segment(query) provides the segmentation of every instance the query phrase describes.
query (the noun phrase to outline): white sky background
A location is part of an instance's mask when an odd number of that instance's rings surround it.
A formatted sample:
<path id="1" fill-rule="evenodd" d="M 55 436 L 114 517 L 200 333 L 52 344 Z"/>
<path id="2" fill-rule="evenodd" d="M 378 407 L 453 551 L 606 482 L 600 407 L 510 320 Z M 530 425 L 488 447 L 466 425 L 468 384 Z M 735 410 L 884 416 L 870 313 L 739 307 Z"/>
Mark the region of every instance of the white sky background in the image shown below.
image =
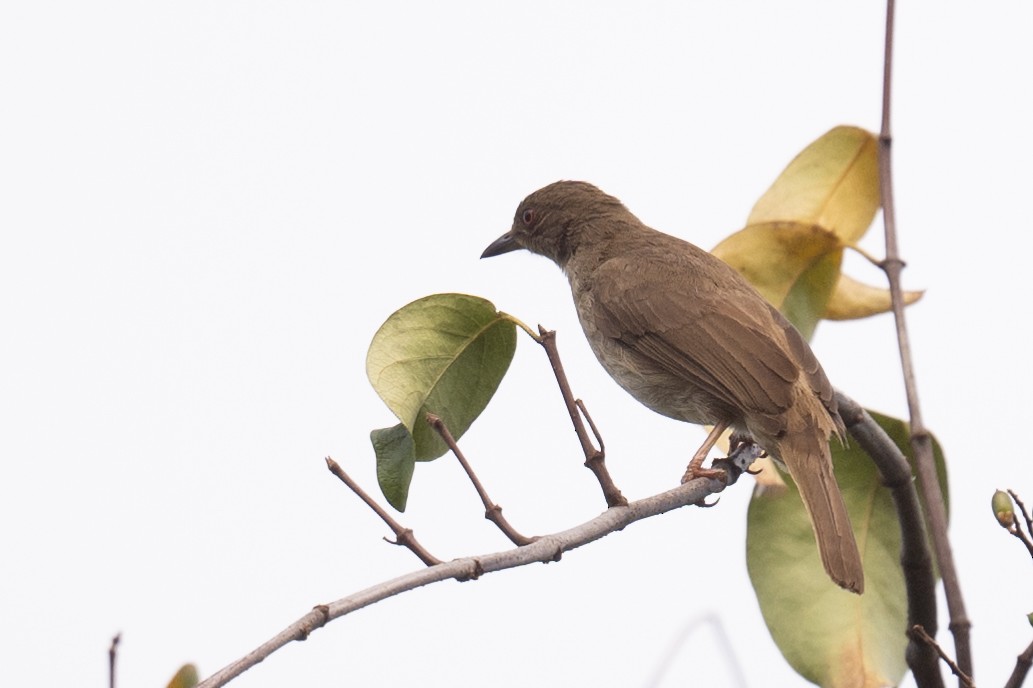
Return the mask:
<path id="1" fill-rule="evenodd" d="M 112 634 L 121 630 L 120 686 L 162 686 L 182 662 L 197 662 L 206 677 L 315 606 L 419 567 L 409 552 L 382 543 L 388 530 L 324 468 L 328 453 L 378 496 L 368 430 L 395 423 L 364 377 L 365 352 L 372 334 L 394 309 L 441 290 L 479 294 L 526 321 L 555 328 L 571 381 L 605 434 L 611 471 L 627 497 L 639 498 L 675 486 L 702 432 L 649 413 L 612 383 L 587 350 L 561 273 L 547 261 L 522 252 L 480 262 L 480 250 L 509 227 L 517 202 L 536 188 L 561 178 L 587 179 L 620 198 L 647 223 L 708 248 L 742 225 L 753 203 L 798 150 L 836 124 L 879 125 L 883 7 L 878 3 L 545 3 L 65 3 L 10 2 L 0 8 L 0 552 L 0 651 L 5 685 L 106 685 L 106 650 Z M 994 487 L 1012 486 L 1033 503 L 1024 429 L 1029 426 L 1028 292 L 1033 8 L 1014 2 L 900 7 L 894 121 L 898 218 L 907 287 L 929 290 L 909 317 L 927 423 L 945 445 L 951 468 L 954 548 L 969 606 L 980 684 L 1000 685 L 1030 637 L 1029 556 L 994 524 L 988 503 Z M 550 564 L 423 588 L 336 622 L 237 679 L 236 686 L 556 685 L 643 686 L 684 624 L 711 613 L 721 619 L 750 685 L 801 685 L 769 640 L 745 573 L 743 541 L 750 482 L 744 479 L 710 510 L 686 509 L 632 527 Z M 563 530 L 602 510 L 540 349 L 522 337 L 510 375 L 462 443 L 487 487 L 517 527 L 529 534 Z M 443 559 L 505 549 L 454 461 L 418 465 L 405 523 Z M 872 409 L 906 415 L 891 318 L 882 316 L 861 322 L 822 324 L 813 345 L 834 383 Z M 730 685 L 731 676 L 706 629 L 679 656 L 663 685 Z M 851 258 L 851 274 L 877 284 L 880 273 Z M 881 224 L 864 245 L 881 254 Z"/>

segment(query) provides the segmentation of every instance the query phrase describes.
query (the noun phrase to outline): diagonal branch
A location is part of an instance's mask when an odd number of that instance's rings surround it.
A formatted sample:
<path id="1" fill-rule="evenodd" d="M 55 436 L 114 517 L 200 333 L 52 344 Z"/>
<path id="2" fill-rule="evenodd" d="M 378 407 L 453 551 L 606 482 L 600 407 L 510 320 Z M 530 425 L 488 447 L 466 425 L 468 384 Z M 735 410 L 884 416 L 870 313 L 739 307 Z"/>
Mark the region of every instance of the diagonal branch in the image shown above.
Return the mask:
<path id="1" fill-rule="evenodd" d="M 1033 642 L 1017 657 L 1016 667 L 1003 688 L 1020 688 L 1024 682 L 1033 662 Z"/>
<path id="2" fill-rule="evenodd" d="M 473 470 L 444 421 L 438 415 L 427 413 L 427 422 L 433 427 L 455 456 L 476 490 L 485 508 L 485 518 L 493 522 L 506 536 L 510 541 L 519 546 L 529 544 L 538 538 L 524 536 L 515 529 L 502 514 L 502 507 L 492 501 L 487 492 Z"/>
<path id="3" fill-rule="evenodd" d="M 330 456 L 325 458 L 328 469 L 345 484 L 390 527 L 396 537 L 395 541 L 388 541 L 400 546 L 404 546 L 410 550 L 428 566 L 433 566 L 441 563 L 441 561 L 428 552 L 416 539 L 411 529 L 405 528 L 396 521 L 349 476 Z"/>
<path id="4" fill-rule="evenodd" d="M 567 409 L 586 458 L 585 464 L 595 475 L 609 507 L 627 505 L 627 500 L 616 486 L 605 465 L 605 453 L 602 440 L 582 401 L 574 398 L 556 347 L 556 332 L 539 326 L 540 337 L 537 341 L 543 346 L 551 364 Z M 595 447 L 582 418 L 587 421 L 600 447 Z"/>
<path id="5" fill-rule="evenodd" d="M 914 625 L 910 630 L 908 634 L 912 639 L 916 638 L 933 649 L 936 653 L 951 670 L 954 675 L 958 677 L 960 684 L 965 688 L 975 688 L 975 685 L 970 677 L 965 674 L 935 640 L 932 636 L 931 637 L 921 625 Z"/>
<path id="6" fill-rule="evenodd" d="M 257 648 L 200 683 L 196 688 L 216 688 L 222 686 L 291 642 L 305 640 L 313 632 L 331 621 L 390 597 L 414 590 L 423 586 L 450 579 L 465 581 L 476 579 L 482 575 L 535 563 L 546 563 L 559 560 L 563 554 L 623 529 L 635 522 L 699 502 L 725 488 L 725 483 L 717 479 L 698 478 L 668 491 L 621 506 L 611 508 L 591 520 L 570 529 L 542 537 L 527 545 L 504 551 L 461 558 L 427 567 L 379 584 L 327 604 L 319 605 Z M 328 464 L 337 465 L 328 457 Z M 745 451 L 753 451 L 751 444 Z"/>

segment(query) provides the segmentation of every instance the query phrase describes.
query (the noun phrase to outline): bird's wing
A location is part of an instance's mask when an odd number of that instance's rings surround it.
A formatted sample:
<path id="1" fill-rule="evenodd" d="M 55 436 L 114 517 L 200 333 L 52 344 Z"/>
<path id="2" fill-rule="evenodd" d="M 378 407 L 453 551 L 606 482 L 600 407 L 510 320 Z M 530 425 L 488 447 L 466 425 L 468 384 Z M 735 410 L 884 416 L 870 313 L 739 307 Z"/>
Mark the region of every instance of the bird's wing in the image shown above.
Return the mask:
<path id="1" fill-rule="evenodd" d="M 681 261 L 676 255 L 652 260 L 627 255 L 608 260 L 593 273 L 592 288 L 594 323 L 600 333 L 628 347 L 666 371 L 693 384 L 730 409 L 774 419 L 792 404 L 792 389 L 801 371 L 766 303 L 757 309 L 759 295 L 727 280 L 707 282 L 691 260 Z M 684 277 L 685 271 L 696 270 L 692 279 Z"/>
<path id="2" fill-rule="evenodd" d="M 772 316 L 775 322 L 780 325 L 793 357 L 800 367 L 810 388 L 815 394 L 832 418 L 837 429 L 837 434 L 842 437 L 845 431 L 838 409 L 838 404 L 835 397 L 835 391 L 815 355 L 799 332 L 782 314 L 772 307 Z"/>

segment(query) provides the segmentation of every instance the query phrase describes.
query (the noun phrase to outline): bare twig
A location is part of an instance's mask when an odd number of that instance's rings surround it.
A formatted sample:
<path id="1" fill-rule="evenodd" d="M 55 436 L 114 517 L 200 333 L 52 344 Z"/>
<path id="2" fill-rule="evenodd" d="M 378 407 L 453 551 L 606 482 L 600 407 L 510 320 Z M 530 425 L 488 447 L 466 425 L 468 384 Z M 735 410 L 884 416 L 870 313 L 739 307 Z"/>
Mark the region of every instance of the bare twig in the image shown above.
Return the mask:
<path id="1" fill-rule="evenodd" d="M 1018 506 L 1021 513 L 1026 524 L 1027 531 L 1033 534 L 1033 518 L 1023 502 L 1015 491 L 1011 489 L 1006 490 L 1016 505 Z"/>
<path id="2" fill-rule="evenodd" d="M 936 473 L 931 438 L 923 422 L 904 311 L 904 301 L 900 275 L 904 265 L 899 255 L 893 194 L 891 150 L 891 97 L 895 0 L 888 0 L 887 7 L 881 130 L 879 140 L 879 173 L 886 247 L 886 258 L 882 266 L 888 278 L 910 417 L 911 443 L 916 462 L 916 471 L 925 504 L 925 513 L 930 529 L 939 570 L 943 582 L 959 666 L 967 676 L 974 675 L 969 634 L 971 623 L 967 615 L 947 531 L 946 508 Z"/>
<path id="3" fill-rule="evenodd" d="M 1023 684 L 1033 662 L 1033 642 L 1017 657 L 1016 665 L 1004 688 L 1020 688 Z"/>
<path id="4" fill-rule="evenodd" d="M 660 494 L 633 502 L 625 506 L 613 507 L 596 517 L 574 528 L 541 537 L 533 543 L 505 551 L 462 558 L 436 564 L 379 584 L 325 605 L 319 605 L 259 647 L 200 683 L 197 688 L 215 688 L 222 686 L 290 642 L 306 639 L 310 634 L 330 621 L 393 596 L 448 579 L 473 580 L 484 574 L 540 562 L 545 563 L 559 560 L 562 554 L 624 529 L 632 523 L 695 503 L 725 489 L 725 484 L 719 480 L 699 478 Z"/>
<path id="5" fill-rule="evenodd" d="M 836 397 L 840 412 L 851 435 L 874 461 L 884 484 L 891 492 L 897 513 L 901 536 L 901 560 L 908 603 L 908 627 L 921 626 L 935 634 L 938 626 L 934 574 L 922 512 L 909 464 L 896 445 L 861 406 L 838 391 Z M 906 653 L 907 661 L 919 686 L 944 686 L 936 655 L 929 646 L 911 636 Z"/>
<path id="6" fill-rule="evenodd" d="M 329 455 L 325 460 L 330 471 L 343 482 L 387 524 L 395 534 L 396 540 L 392 541 L 385 539 L 393 544 L 406 547 L 428 566 L 439 565 L 441 561 L 429 553 L 416 539 L 411 529 L 404 528 L 396 521 L 349 476 Z"/>
<path id="7" fill-rule="evenodd" d="M 957 676 L 961 685 L 965 688 L 975 688 L 975 685 L 971 678 L 961 670 L 958 666 L 946 653 L 933 637 L 931 637 L 921 625 L 914 625 L 909 630 L 908 637 L 916 638 L 933 649 L 943 662 L 947 664 L 953 674 Z"/>
<path id="8" fill-rule="evenodd" d="M 431 425 L 454 454 L 476 490 L 485 508 L 485 518 L 493 523 L 515 544 L 519 546 L 529 544 L 538 538 L 529 538 L 519 533 L 502 515 L 502 507 L 492 501 L 453 437 L 443 420 L 438 415 L 427 413 L 427 422 Z"/>
<path id="9" fill-rule="evenodd" d="M 545 350 L 557 380 L 565 404 L 586 457 L 585 466 L 591 470 L 599 483 L 608 507 L 628 505 L 627 501 L 613 481 L 606 467 L 602 440 L 582 401 L 574 398 L 555 344 L 556 332 L 539 326 L 540 339 L 538 340 Z M 582 414 L 587 421 L 600 445 L 599 449 L 594 446 L 582 419 Z"/>
<path id="10" fill-rule="evenodd" d="M 121 637 L 120 631 L 112 638 L 108 653 L 109 655 L 109 688 L 115 688 L 116 684 L 116 674 L 117 650 Z"/>
<path id="11" fill-rule="evenodd" d="M 1014 525 L 1009 531 L 1015 536 L 1023 542 L 1032 557 L 1033 555 L 1033 539 L 1030 538 L 1033 536 L 1033 520 L 1025 505 L 1015 492 L 1010 489 L 1007 491 L 1022 515 L 1026 528 L 1025 533 L 1017 522 Z"/>

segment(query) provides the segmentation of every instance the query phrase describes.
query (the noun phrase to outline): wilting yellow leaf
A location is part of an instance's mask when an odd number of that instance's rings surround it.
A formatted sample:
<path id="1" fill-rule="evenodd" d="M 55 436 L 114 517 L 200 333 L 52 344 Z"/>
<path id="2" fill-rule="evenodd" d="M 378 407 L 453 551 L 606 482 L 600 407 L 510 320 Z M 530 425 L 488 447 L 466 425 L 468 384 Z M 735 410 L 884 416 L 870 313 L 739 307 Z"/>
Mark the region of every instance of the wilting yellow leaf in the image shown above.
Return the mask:
<path id="1" fill-rule="evenodd" d="M 730 236 L 713 249 L 713 253 L 738 271 L 772 304 L 786 315 L 806 338 L 810 337 L 818 321 L 824 314 L 838 275 L 843 249 L 838 237 L 818 226 L 787 222 L 771 222 L 749 226 Z"/>
<path id="2" fill-rule="evenodd" d="M 824 318 L 831 320 L 847 320 L 867 317 L 891 310 L 891 300 L 889 290 L 861 283 L 841 273 L 835 289 L 828 302 Z M 904 291 L 904 305 L 910 305 L 918 301 L 923 295 L 924 291 Z"/>
<path id="3" fill-rule="evenodd" d="M 880 204 L 876 137 L 864 129 L 850 126 L 837 126 L 812 143 L 793 159 L 754 207 L 746 225 L 783 221 L 817 225 L 834 234 L 845 244 L 853 243 L 866 233 Z"/>

